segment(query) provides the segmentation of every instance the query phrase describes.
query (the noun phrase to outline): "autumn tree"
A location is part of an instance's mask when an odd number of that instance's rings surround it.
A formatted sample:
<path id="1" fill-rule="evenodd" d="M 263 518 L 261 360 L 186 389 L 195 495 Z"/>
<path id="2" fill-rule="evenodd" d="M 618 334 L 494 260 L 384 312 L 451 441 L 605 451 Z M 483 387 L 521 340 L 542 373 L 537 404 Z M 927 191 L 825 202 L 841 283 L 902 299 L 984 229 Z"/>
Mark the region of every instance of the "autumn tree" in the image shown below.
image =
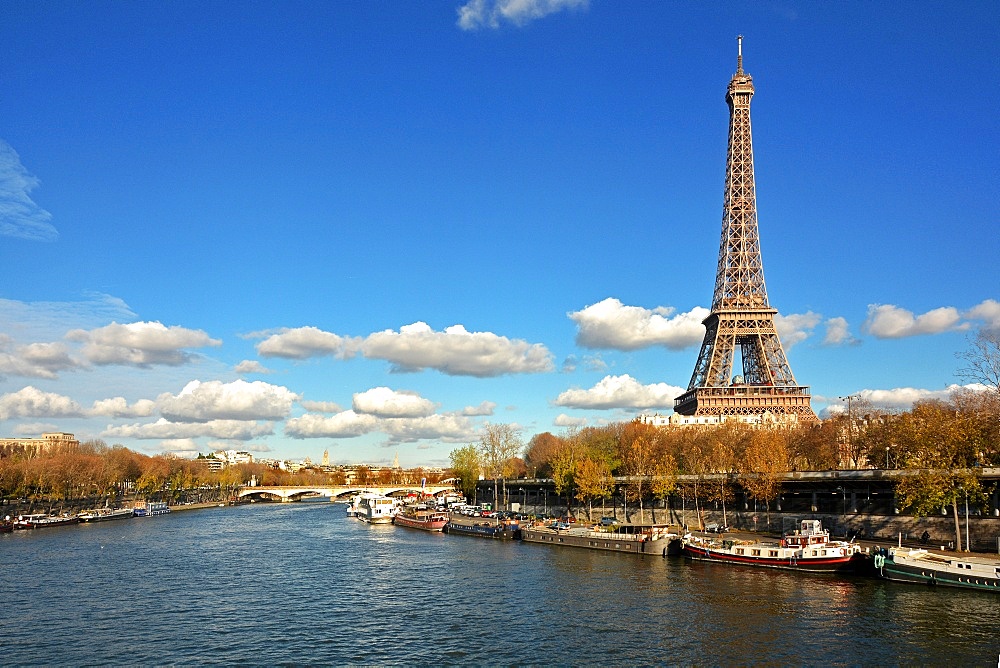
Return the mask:
<path id="1" fill-rule="evenodd" d="M 769 503 L 779 496 L 783 477 L 788 471 L 788 453 L 783 433 L 772 429 L 755 429 L 739 464 L 739 470 L 743 487 L 753 498 L 764 502 L 769 517 Z"/>
<path id="2" fill-rule="evenodd" d="M 896 423 L 902 462 L 911 472 L 900 479 L 896 489 L 897 498 L 902 506 L 910 509 L 918 516 L 924 516 L 948 506 L 952 507 L 955 529 L 955 545 L 962 545 L 958 506 L 968 498 L 974 503 L 981 502 L 985 496 L 979 467 L 984 435 L 979 421 L 957 409 L 954 403 L 937 400 L 916 402 L 911 412 L 905 415 Z"/>
<path id="3" fill-rule="evenodd" d="M 513 469 L 513 461 L 524 448 L 519 429 L 513 425 L 487 423 L 481 433 L 479 447 L 480 461 L 485 475 L 494 480 L 494 499 L 499 500 L 498 481 L 504 480 L 504 497 L 506 498 L 505 480 L 511 473 Z"/>
<path id="4" fill-rule="evenodd" d="M 528 442 L 524 457 L 526 469 L 531 473 L 532 477 L 550 477 L 552 470 L 552 461 L 561 446 L 561 439 L 548 431 L 534 436 Z"/>
<path id="5" fill-rule="evenodd" d="M 611 472 L 606 462 L 602 461 L 596 461 L 587 457 L 578 462 L 575 474 L 576 490 L 575 497 L 582 502 L 587 503 L 588 513 L 588 521 L 592 521 L 593 499 L 598 498 L 606 498 L 611 494 L 613 487 Z"/>
<path id="6" fill-rule="evenodd" d="M 475 444 L 469 444 L 463 447 L 452 450 L 450 454 L 451 468 L 453 476 L 459 479 L 460 488 L 466 498 L 474 501 L 476 487 L 481 471 L 481 465 L 479 451 Z"/>

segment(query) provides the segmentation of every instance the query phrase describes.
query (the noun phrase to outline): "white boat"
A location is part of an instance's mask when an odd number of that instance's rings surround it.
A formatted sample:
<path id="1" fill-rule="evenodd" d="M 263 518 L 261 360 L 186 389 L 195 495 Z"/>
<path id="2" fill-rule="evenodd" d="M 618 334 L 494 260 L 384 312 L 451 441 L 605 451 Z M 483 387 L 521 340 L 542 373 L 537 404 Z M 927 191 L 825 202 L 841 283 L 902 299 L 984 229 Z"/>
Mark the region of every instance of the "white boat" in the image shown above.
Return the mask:
<path id="1" fill-rule="evenodd" d="M 355 513 L 355 517 L 362 521 L 373 524 L 390 524 L 398 511 L 399 506 L 396 499 L 376 493 L 366 493 L 359 496 Z"/>

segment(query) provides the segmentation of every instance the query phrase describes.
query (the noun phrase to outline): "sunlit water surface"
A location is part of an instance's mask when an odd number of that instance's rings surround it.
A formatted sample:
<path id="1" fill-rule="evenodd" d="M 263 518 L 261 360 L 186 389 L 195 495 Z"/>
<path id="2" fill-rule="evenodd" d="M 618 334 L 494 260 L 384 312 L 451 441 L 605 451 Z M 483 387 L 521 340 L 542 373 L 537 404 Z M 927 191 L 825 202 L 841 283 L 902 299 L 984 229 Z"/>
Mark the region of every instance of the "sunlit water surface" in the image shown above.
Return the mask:
<path id="1" fill-rule="evenodd" d="M 345 517 L 343 504 L 265 504 L 174 513 L 164 516 L 0 535 L 0 663 L 7 665 L 158 665 L 169 664 L 274 665 L 414 664 L 710 665 L 997 665 L 1000 652 L 1000 596 L 851 579 L 687 562 L 682 559 L 619 554 L 428 533 L 389 526 L 370 526 Z"/>

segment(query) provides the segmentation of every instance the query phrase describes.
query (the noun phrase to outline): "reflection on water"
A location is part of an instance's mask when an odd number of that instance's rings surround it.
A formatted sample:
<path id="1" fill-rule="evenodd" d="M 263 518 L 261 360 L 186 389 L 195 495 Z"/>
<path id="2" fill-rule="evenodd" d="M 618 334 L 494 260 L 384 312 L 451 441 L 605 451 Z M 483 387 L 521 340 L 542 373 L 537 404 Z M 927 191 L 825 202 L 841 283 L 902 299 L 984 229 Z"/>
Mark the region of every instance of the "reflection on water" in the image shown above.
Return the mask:
<path id="1" fill-rule="evenodd" d="M 385 526 L 370 526 L 345 517 L 342 505 L 301 503 L 211 509 L 119 522 L 0 535 L 5 577 L 0 580 L 0 638 L 5 664 L 401 664 L 772 664 L 915 664 L 996 665 L 1000 644 L 1000 596 L 975 592 L 943 591 L 857 579 L 791 573 L 436 534 Z"/>

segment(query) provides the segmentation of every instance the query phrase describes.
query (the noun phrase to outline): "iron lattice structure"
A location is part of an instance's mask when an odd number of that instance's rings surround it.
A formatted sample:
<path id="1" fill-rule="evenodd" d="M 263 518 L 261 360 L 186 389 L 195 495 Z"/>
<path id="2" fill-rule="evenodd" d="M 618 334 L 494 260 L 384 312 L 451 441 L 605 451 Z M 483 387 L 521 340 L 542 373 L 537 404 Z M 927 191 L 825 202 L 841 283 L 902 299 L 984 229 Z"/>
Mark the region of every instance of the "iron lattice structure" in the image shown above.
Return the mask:
<path id="1" fill-rule="evenodd" d="M 730 111 L 730 117 L 721 241 L 711 313 L 704 321 L 706 332 L 695 368 L 686 392 L 675 400 L 675 411 L 682 415 L 726 417 L 731 416 L 769 416 L 778 421 L 816 422 L 817 418 L 810 405 L 809 389 L 796 383 L 774 325 L 775 310 L 769 304 L 764 279 L 757 220 L 750 112 L 750 104 L 754 91 L 751 76 L 742 70 L 742 40 L 739 36 L 737 71 L 729 83 L 726 98 Z M 737 349 L 742 361 L 742 374 L 734 377 L 733 368 Z"/>

